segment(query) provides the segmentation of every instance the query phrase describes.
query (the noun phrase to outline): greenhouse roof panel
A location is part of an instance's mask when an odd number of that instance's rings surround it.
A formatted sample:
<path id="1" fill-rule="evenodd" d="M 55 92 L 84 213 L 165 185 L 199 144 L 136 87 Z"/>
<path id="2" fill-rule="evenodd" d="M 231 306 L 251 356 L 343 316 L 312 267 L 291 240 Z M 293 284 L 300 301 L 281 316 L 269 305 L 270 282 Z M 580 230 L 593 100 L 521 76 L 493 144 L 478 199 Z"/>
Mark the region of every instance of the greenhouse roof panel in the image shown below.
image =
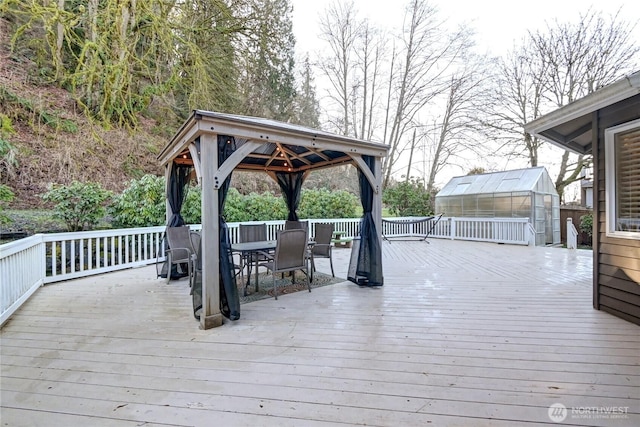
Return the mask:
<path id="1" fill-rule="evenodd" d="M 548 188 L 549 192 L 556 193 L 548 173 L 544 167 L 529 168 L 475 175 L 471 175 L 456 177 L 452 178 L 435 197 L 475 194 L 503 193 L 507 192 L 540 191 L 541 188 Z"/>

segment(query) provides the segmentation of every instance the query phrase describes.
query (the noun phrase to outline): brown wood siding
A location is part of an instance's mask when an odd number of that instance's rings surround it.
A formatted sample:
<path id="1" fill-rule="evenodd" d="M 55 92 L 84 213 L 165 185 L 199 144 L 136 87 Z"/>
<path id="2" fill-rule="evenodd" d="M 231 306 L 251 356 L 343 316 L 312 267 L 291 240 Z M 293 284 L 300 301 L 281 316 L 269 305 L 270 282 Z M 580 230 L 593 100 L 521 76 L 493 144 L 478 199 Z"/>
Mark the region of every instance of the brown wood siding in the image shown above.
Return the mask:
<path id="1" fill-rule="evenodd" d="M 604 133 L 605 129 L 640 118 L 640 94 L 598 111 L 596 119 L 598 140 L 594 147 L 598 149 L 594 153 L 594 194 L 598 194 L 594 218 L 598 218 L 595 224 L 594 249 L 594 307 L 640 325 L 640 241 L 636 240 L 615 238 L 606 236 L 606 219 L 605 172 L 606 154 L 604 150 Z"/>
<path id="2" fill-rule="evenodd" d="M 593 257 L 592 264 L 593 264 L 592 271 L 593 284 L 592 288 L 592 303 L 594 308 L 600 310 L 599 291 L 598 280 L 600 273 L 600 269 L 598 253 L 599 243 L 599 232 L 601 228 L 599 222 L 600 213 L 603 208 L 600 203 L 598 190 L 599 180 L 602 174 L 599 168 L 600 163 L 599 158 L 600 154 L 598 149 L 599 133 L 599 116 L 598 111 L 592 112 L 592 127 L 591 131 L 592 151 L 593 159 L 592 159 L 594 175 L 593 176 L 593 218 L 592 253 Z"/>

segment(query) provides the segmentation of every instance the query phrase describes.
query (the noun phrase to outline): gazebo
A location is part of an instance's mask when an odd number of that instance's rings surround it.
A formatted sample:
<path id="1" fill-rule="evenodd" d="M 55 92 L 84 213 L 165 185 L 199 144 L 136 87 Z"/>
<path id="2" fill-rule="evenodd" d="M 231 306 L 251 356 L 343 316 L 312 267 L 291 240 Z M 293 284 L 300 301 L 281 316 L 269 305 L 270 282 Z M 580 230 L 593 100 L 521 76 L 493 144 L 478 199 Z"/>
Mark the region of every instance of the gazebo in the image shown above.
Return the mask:
<path id="1" fill-rule="evenodd" d="M 273 120 L 207 111 L 195 110 L 159 154 L 158 160 L 164 166 L 167 185 L 167 210 L 168 226 L 176 226 L 184 224 L 180 214 L 185 185 L 193 171 L 202 187 L 202 292 L 203 306 L 200 319 L 202 329 L 207 329 L 222 325 L 223 316 L 236 321 L 240 316 L 239 298 L 232 275 L 229 234 L 222 213 L 233 170 L 264 171 L 280 185 L 289 210 L 288 219 L 295 221 L 303 182 L 312 170 L 351 164 L 358 169 L 363 216 L 361 221 L 359 245 L 354 245 L 354 250 L 358 250 L 356 267 L 348 279 L 364 286 L 381 286 L 383 282 L 381 259 L 382 168 L 381 161 L 388 151 L 386 145 L 338 135 L 314 129 Z"/>

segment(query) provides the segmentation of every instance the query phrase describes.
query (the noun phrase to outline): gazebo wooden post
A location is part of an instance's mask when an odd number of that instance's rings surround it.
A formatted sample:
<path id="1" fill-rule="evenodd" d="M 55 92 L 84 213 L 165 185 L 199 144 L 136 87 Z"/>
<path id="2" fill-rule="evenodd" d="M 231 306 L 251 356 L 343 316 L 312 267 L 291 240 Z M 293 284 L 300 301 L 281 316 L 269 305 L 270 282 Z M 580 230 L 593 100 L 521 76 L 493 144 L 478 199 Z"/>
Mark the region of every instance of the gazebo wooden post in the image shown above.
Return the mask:
<path id="1" fill-rule="evenodd" d="M 215 177 L 218 170 L 218 161 L 217 134 L 206 133 L 201 136 L 202 198 L 201 212 L 202 216 L 202 301 L 203 305 L 200 318 L 201 328 L 208 329 L 221 326 L 223 322 L 220 306 L 219 256 L 218 187 Z"/>

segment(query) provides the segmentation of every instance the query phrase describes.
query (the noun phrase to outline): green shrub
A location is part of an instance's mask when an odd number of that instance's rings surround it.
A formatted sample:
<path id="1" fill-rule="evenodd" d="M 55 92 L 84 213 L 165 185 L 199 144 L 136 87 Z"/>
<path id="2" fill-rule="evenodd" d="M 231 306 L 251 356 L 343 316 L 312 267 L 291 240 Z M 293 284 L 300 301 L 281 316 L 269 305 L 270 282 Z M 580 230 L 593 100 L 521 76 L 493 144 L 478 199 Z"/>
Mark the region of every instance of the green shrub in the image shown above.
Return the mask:
<path id="1" fill-rule="evenodd" d="M 225 203 L 224 214 L 226 222 L 237 222 L 283 220 L 288 217 L 288 210 L 283 196 L 269 193 L 251 193 L 247 195 L 241 195 L 236 188 L 230 188 Z M 302 190 L 300 206 L 297 215 L 301 218 L 345 218 L 357 217 L 359 201 L 355 195 L 343 190 L 333 191 L 323 190 Z M 183 216 L 186 222 L 199 223 L 201 219 L 200 214 L 200 200 L 201 194 L 199 190 L 195 192 L 190 191 L 183 209 Z"/>
<path id="2" fill-rule="evenodd" d="M 47 192 L 42 195 L 43 200 L 54 204 L 54 211 L 53 216 L 64 221 L 68 231 L 80 231 L 93 228 L 105 214 L 105 208 L 103 205 L 111 196 L 111 192 L 103 188 L 97 183 L 84 183 L 76 181 L 69 185 L 51 184 Z"/>
<path id="3" fill-rule="evenodd" d="M 261 194 L 253 193 L 244 196 L 239 193 L 235 188 L 231 188 L 228 193 L 224 213 L 226 222 L 266 221 L 286 219 L 288 211 L 282 197 L 266 192 Z"/>
<path id="4" fill-rule="evenodd" d="M 181 213 L 186 224 L 201 224 L 201 186 L 189 186 L 188 191 L 182 206 Z"/>
<path id="5" fill-rule="evenodd" d="M 165 209 L 164 178 L 146 175 L 138 180 L 132 180 L 127 188 L 115 198 L 109 209 L 115 227 L 141 227 L 165 224 Z M 288 212 L 283 196 L 269 193 L 253 193 L 242 195 L 234 188 L 230 188 L 225 202 L 224 217 L 227 222 L 238 222 L 283 220 L 287 218 Z M 299 218 L 349 218 L 358 216 L 359 200 L 356 196 L 344 190 L 332 191 L 323 189 L 319 190 L 303 190 L 298 213 Z M 201 224 L 201 201 L 202 193 L 200 187 L 189 187 L 181 212 L 186 224 Z"/>
<path id="6" fill-rule="evenodd" d="M 593 229 L 593 215 L 594 214 L 591 213 L 583 215 L 580 218 L 580 231 L 585 233 L 590 237 L 592 237 Z"/>
<path id="7" fill-rule="evenodd" d="M 358 208 L 360 205 L 359 199 L 353 194 L 344 190 L 330 191 L 327 189 L 310 189 L 308 190 L 302 189 L 301 200 L 298 211 L 298 216 L 305 219 L 338 218 L 352 218 L 357 217 Z"/>
<path id="8" fill-rule="evenodd" d="M 18 149 L 7 139 L 12 135 L 16 133 L 12 125 L 10 118 L 3 114 L 0 114 L 0 180 L 5 181 L 15 175 L 18 164 L 17 158 L 18 156 Z"/>
<path id="9" fill-rule="evenodd" d="M 410 179 L 409 181 L 401 182 L 395 184 L 385 189 L 383 193 L 383 201 L 391 213 L 398 216 L 427 216 L 433 213 L 430 194 L 428 193 L 421 180 L 417 179 Z"/>
<path id="10" fill-rule="evenodd" d="M 109 208 L 109 213 L 112 217 L 113 226 L 117 228 L 138 227 L 143 227 L 163 225 L 166 219 L 166 202 L 164 178 L 148 174 L 138 179 L 131 180 L 125 190 L 114 198 L 113 202 Z"/>
<path id="11" fill-rule="evenodd" d="M 3 213 L 5 203 L 10 202 L 14 199 L 14 194 L 8 186 L 0 184 L 0 224 L 6 224 L 11 222 L 11 219 Z"/>

